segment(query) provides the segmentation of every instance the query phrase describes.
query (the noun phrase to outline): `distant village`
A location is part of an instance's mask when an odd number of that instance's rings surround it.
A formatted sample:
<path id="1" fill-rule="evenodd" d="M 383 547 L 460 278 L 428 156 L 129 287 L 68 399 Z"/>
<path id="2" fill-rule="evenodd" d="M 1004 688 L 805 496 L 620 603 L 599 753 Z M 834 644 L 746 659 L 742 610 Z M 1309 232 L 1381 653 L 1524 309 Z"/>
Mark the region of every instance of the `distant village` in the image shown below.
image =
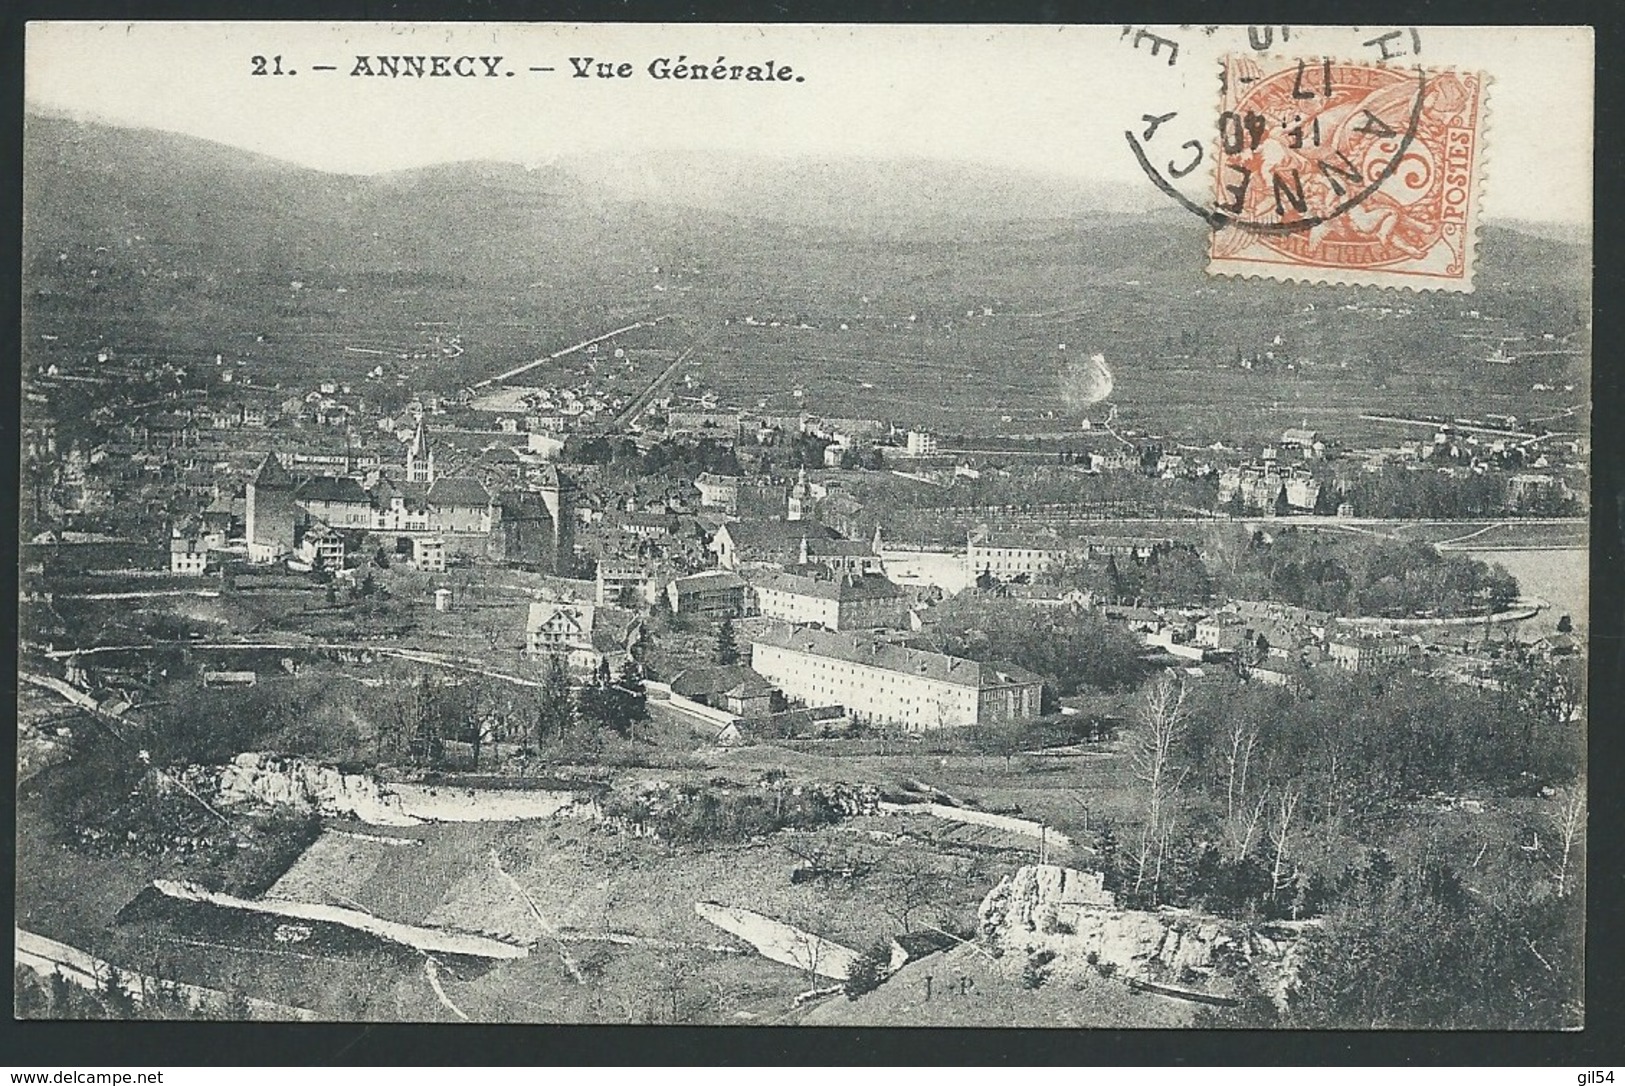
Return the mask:
<path id="1" fill-rule="evenodd" d="M 1425 435 L 1387 447 L 1350 448 L 1308 427 L 1289 428 L 1263 449 L 1184 447 L 1083 420 L 1076 439 L 1057 448 L 1018 440 L 972 455 L 947 436 L 875 419 L 763 414 L 725 406 L 716 393 L 654 383 L 634 398 L 590 376 L 571 386 L 401 396 L 390 408 L 377 369 L 358 385 L 328 379 L 307 390 L 261 386 L 242 376 L 125 360 L 104 349 L 77 374 L 54 362 L 27 382 L 24 504 L 38 570 L 53 543 L 110 537 L 152 545 L 141 563 L 187 579 L 272 568 L 354 591 L 380 566 L 398 566 L 443 581 L 449 571 L 515 570 L 538 576 L 523 635 L 527 656 L 565 659 L 577 675 L 624 667 L 647 637 L 650 612 L 742 625 L 740 662 L 673 677 L 689 700 L 741 719 L 777 711 L 837 708 L 853 720 L 919 730 L 1031 719 L 1042 714 L 1039 676 L 922 649 L 937 602 L 967 591 L 1053 613 L 1097 613 L 1120 624 L 1171 667 L 1241 669 L 1261 681 L 1283 684 L 1316 665 L 1361 672 L 1426 657 L 1461 681 L 1484 683 L 1505 614 L 1469 621 L 1351 619 L 1268 601 L 1201 597 L 1159 604 L 1081 586 L 1071 571 L 1134 568 L 1200 549 L 1188 536 L 1126 533 L 1080 503 L 1031 501 L 959 509 L 955 485 L 1006 475 L 1018 493 L 1023 469 L 1055 464 L 1080 477 L 1120 476 L 1124 493 L 1178 479 L 1201 485 L 1206 504 L 1161 513 L 1244 524 L 1266 536 L 1276 518 L 1390 516 L 1357 505 L 1361 480 L 1392 477 L 1492 483 L 1497 515 L 1575 513 L 1588 444 L 1507 418 L 1403 420 Z M 889 537 L 858 481 L 883 474 L 940 491 L 942 507 L 964 517 L 959 546 Z M 677 449 L 665 471 L 613 473 L 616 456 L 662 457 Z M 88 418 L 64 418 L 53 406 L 94 389 Z M 436 610 L 455 608 L 454 592 L 437 581 L 430 590 Z"/>

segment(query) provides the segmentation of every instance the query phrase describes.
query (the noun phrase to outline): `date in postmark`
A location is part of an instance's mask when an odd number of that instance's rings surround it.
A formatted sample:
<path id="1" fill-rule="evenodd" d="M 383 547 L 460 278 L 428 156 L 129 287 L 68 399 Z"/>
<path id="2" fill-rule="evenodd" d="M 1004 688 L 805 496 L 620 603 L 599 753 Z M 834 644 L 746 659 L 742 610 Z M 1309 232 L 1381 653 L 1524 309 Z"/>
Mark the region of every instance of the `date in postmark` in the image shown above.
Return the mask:
<path id="1" fill-rule="evenodd" d="M 1476 242 L 1484 86 L 1482 74 L 1312 58 L 1225 57 L 1223 61 L 1208 269 L 1212 273 L 1317 282 L 1470 291 Z"/>

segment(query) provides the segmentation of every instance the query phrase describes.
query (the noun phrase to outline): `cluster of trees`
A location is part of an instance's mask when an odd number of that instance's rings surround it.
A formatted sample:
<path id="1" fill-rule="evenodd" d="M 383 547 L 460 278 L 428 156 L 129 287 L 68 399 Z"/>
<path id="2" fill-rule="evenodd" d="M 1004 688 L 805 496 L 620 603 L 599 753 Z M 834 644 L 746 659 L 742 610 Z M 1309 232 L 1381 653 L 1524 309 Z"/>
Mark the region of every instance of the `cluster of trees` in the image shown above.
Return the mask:
<path id="1" fill-rule="evenodd" d="M 1363 817 L 1396 800 L 1440 790 L 1454 792 L 1467 788 L 1514 789 L 1531 778 L 1547 783 L 1573 781 L 1584 769 L 1584 736 L 1579 714 L 1581 675 L 1578 660 L 1547 661 L 1526 653 L 1503 663 L 1505 677 L 1492 689 L 1460 685 L 1402 671 L 1361 675 L 1318 668 L 1300 688 L 1268 687 L 1253 683 L 1209 683 L 1191 697 L 1180 720 L 1174 757 L 1190 771 L 1189 785 L 1224 805 L 1226 820 L 1238 828 L 1250 820 L 1255 799 L 1294 790 L 1305 804 L 1299 814 L 1309 818 Z"/>
<path id="2" fill-rule="evenodd" d="M 1520 595 L 1517 580 L 1501 568 L 1463 555 L 1442 553 L 1430 544 L 1338 535 L 1287 527 L 1270 534 L 1226 525 L 1213 530 L 1199 552 L 1181 548 L 1154 553 L 1144 560 L 1108 558 L 1105 562 L 1080 562 L 1051 575 L 1060 585 L 1088 590 L 1101 598 L 1173 606 L 1201 603 L 1216 596 L 1277 601 L 1346 616 L 1369 615 L 1404 617 L 1423 613 L 1440 617 L 1482 615 L 1506 610 Z"/>
<path id="3" fill-rule="evenodd" d="M 818 469 L 825 467 L 825 450 L 831 443 L 829 439 L 805 432 L 788 435 L 775 431 L 776 435 L 771 444 L 772 452 L 763 454 L 761 462 L 763 472 L 769 472 L 780 466 L 792 470 L 803 468 Z"/>
<path id="4" fill-rule="evenodd" d="M 932 613 L 940 620 L 926 638 L 931 649 L 984 662 L 1021 667 L 1045 678 L 1046 700 L 1072 695 L 1085 686 L 1107 690 L 1132 689 L 1148 674 L 1142 647 L 1128 631 L 1097 614 L 1042 610 L 1014 601 L 964 593 L 939 605 Z"/>
<path id="5" fill-rule="evenodd" d="M 1518 503 L 1509 502 L 1506 475 L 1493 473 L 1448 474 L 1438 471 L 1412 471 L 1402 469 L 1365 473 L 1345 486 L 1342 499 L 1352 503 L 1359 516 L 1384 518 L 1463 519 L 1504 516 L 1507 512 L 1538 516 L 1576 515 L 1584 511 L 1576 499 L 1554 492 Z"/>
<path id="6" fill-rule="evenodd" d="M 841 454 L 840 467 L 849 470 L 859 469 L 876 471 L 885 469 L 885 457 L 881 447 L 874 445 L 863 447 L 847 447 Z"/>
<path id="7" fill-rule="evenodd" d="M 1359 538 L 1286 528 L 1271 534 L 1216 532 L 1208 547 L 1216 589 L 1230 597 L 1273 600 L 1341 615 L 1381 615 L 1402 617 L 1425 611 L 1440 616 L 1484 614 L 1505 610 L 1519 595 L 1518 581 L 1503 569 L 1462 555 L 1442 553 L 1428 543 Z"/>
<path id="8" fill-rule="evenodd" d="M 1538 882 L 1504 887 L 1487 894 L 1467 884 L 1454 863 L 1432 856 L 1401 867 L 1382 851 L 1373 851 L 1361 867 L 1348 870 L 1340 881 L 1338 903 L 1306 941 L 1299 973 L 1283 1025 L 1307 1028 L 1528 1029 L 1579 1028 L 1583 1021 L 1584 901 L 1572 886 L 1555 888 Z"/>
<path id="9" fill-rule="evenodd" d="M 78 734 L 73 758 L 57 767 L 43 796 L 49 817 L 67 846 L 94 855 L 118 854 L 176 858 L 186 867 L 186 877 L 214 889 L 251 897 L 263 893 L 320 834 L 320 819 L 274 812 L 253 816 L 227 815 L 187 780 L 183 768 L 194 760 L 184 752 L 206 749 L 222 757 L 219 746 L 195 740 L 210 722 L 203 719 L 182 734 L 162 717 L 147 733 L 117 735 L 108 730 L 86 729 Z"/>
<path id="10" fill-rule="evenodd" d="M 166 979 L 144 981 L 139 1000 L 129 988 L 129 977 L 111 965 L 98 976 L 95 989 L 78 986 L 58 970 L 45 978 L 23 965 L 14 967 L 15 1014 L 20 1019 L 78 1020 L 212 1020 L 247 1021 L 253 1017 L 247 996 L 235 987 L 210 1007 L 196 1007 L 177 982 Z"/>
<path id="11" fill-rule="evenodd" d="M 742 467 L 733 448 L 704 437 L 696 441 L 670 440 L 655 443 L 645 450 L 629 437 L 614 439 L 602 436 L 572 438 L 566 445 L 562 456 L 567 463 L 603 466 L 632 477 L 659 475 L 693 478 L 705 472 L 728 475 L 741 475 Z"/>
<path id="12" fill-rule="evenodd" d="M 537 753 L 596 744 L 607 734 L 635 740 L 639 726 L 648 720 L 647 699 L 639 669 L 631 664 L 616 676 L 603 664 L 586 683 L 574 687 L 561 657 L 553 657 L 538 688 L 524 687 L 492 677 L 410 674 L 391 684 L 374 718 L 375 757 L 379 761 L 403 760 L 420 764 L 444 764 L 449 742 L 465 745 L 474 770 L 482 769 L 482 757 L 489 746 L 499 743 Z"/>
<path id="13" fill-rule="evenodd" d="M 1103 562 L 1084 563 L 1066 569 L 1057 577 L 1062 585 L 1084 589 L 1103 599 L 1120 600 L 1140 600 L 1147 604 L 1176 606 L 1202 602 L 1210 598 L 1216 589 L 1214 579 L 1199 556 L 1193 550 L 1175 549 L 1164 552 L 1154 552 L 1143 561 L 1129 559 L 1119 562 L 1114 555 Z"/>
<path id="14" fill-rule="evenodd" d="M 540 687 L 522 686 L 491 675 L 426 670 L 402 663 L 384 672 L 381 687 L 335 681 L 331 674 L 314 673 L 273 678 L 248 688 L 207 688 L 179 680 L 160 690 L 145 713 L 141 731 L 120 745 L 99 732 L 87 734 L 86 751 L 105 760 L 95 772 L 112 774 L 121 766 L 123 775 L 107 777 L 114 788 L 138 777 L 124 748 L 144 750 L 147 764 L 163 767 L 221 763 L 244 751 L 266 750 L 345 763 L 440 763 L 448 743 L 463 743 L 475 768 L 483 768 L 493 743 L 540 752 L 609 735 L 631 738 L 649 718 L 641 671 L 635 663 L 612 675 L 606 665 L 582 682 L 574 683 L 559 657 L 546 666 Z M 87 765 L 94 759 L 76 754 L 75 763 Z"/>
<path id="15" fill-rule="evenodd" d="M 1505 660 L 1498 689 L 1453 686 L 1405 673 L 1362 675 L 1315 673 L 1301 690 L 1226 682 L 1193 688 L 1166 674 L 1147 686 L 1126 739 L 1137 795 L 1138 821 L 1102 831 L 1099 840 L 1108 883 L 1128 906 L 1183 905 L 1254 919 L 1326 917 L 1304 964 L 1299 1024 L 1321 1026 L 1549 1027 L 1570 1021 L 1579 994 L 1579 922 L 1570 899 L 1578 892 L 1584 852 L 1583 727 L 1578 719 L 1579 666 L 1522 653 Z M 1362 840 L 1390 841 L 1419 802 L 1472 790 L 1501 795 L 1534 794 L 1541 785 L 1557 789 L 1525 845 L 1478 869 L 1492 842 L 1486 839 L 1471 866 L 1480 885 L 1467 890 L 1462 872 L 1434 854 L 1450 846 L 1430 843 L 1400 871 L 1385 854 L 1370 853 L 1362 866 L 1349 864 L 1349 850 Z"/>

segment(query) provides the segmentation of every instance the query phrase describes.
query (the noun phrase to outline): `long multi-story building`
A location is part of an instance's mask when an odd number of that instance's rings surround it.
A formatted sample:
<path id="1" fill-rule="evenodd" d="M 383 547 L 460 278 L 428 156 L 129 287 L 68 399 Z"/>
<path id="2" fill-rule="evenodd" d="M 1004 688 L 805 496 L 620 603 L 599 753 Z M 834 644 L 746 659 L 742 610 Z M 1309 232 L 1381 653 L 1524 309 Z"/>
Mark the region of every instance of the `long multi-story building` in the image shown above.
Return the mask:
<path id="1" fill-rule="evenodd" d="M 748 587 L 743 579 L 733 572 L 725 570 L 709 570 L 672 580 L 666 586 L 668 604 L 675 614 L 698 615 L 712 619 L 737 618 L 747 615 L 749 604 Z"/>
<path id="2" fill-rule="evenodd" d="M 967 543 L 967 563 L 972 574 L 978 576 L 985 574 L 1004 579 L 1024 575 L 1038 575 L 1061 569 L 1070 551 L 1068 545 L 1059 539 L 997 533 L 979 538 L 972 536 Z"/>
<path id="3" fill-rule="evenodd" d="M 835 631 L 888 627 L 901 628 L 907 624 L 907 596 L 904 590 L 883 576 L 843 574 L 821 576 L 775 571 L 759 571 L 749 575 L 756 602 L 755 611 L 762 616 L 792 623 L 817 625 Z"/>
<path id="4" fill-rule="evenodd" d="M 839 705 L 859 722 L 891 725 L 914 731 L 1028 720 L 1040 716 L 1042 680 L 1033 673 L 907 647 L 870 637 L 787 626 L 751 636 L 751 667 L 790 697 L 812 707 Z"/>
<path id="5" fill-rule="evenodd" d="M 1379 636 L 1342 635 L 1333 638 L 1327 645 L 1328 656 L 1335 665 L 1345 670 L 1361 673 L 1379 670 L 1410 659 L 1420 654 L 1420 647 L 1416 642 L 1405 639 Z"/>
<path id="6" fill-rule="evenodd" d="M 967 545 L 967 565 L 974 576 L 988 575 L 1005 581 L 1024 575 L 1032 577 L 1055 572 L 1082 562 L 1102 562 L 1108 559 L 1144 561 L 1156 555 L 1179 549 L 1192 549 L 1191 544 L 1166 537 L 1085 535 L 1067 536 L 1040 531 L 1028 532 L 998 531 L 969 537 Z"/>

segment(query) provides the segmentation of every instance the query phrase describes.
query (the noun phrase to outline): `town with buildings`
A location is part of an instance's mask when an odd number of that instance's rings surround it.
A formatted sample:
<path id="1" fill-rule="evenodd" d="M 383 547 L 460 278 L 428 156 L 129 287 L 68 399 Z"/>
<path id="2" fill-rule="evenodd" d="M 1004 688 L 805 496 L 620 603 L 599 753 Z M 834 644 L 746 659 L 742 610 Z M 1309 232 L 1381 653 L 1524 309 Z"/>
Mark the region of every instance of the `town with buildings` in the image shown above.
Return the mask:
<path id="1" fill-rule="evenodd" d="M 616 154 L 558 165 L 459 162 L 380 176 L 310 170 L 191 136 L 30 115 L 21 436 L 16 1011 L 18 1017 L 899 1027 L 1575 1029 L 1583 1024 L 1590 431 L 1588 249 L 1487 220 L 1474 295 L 1225 280 L 1165 257 L 1208 227 L 1173 209 L 1054 218 L 1048 206 L 995 214 L 1011 184 L 918 163 L 872 190 L 909 192 L 915 218 L 829 223 L 824 181 L 868 192 L 867 166 L 784 174 L 738 214 L 621 195 L 603 179 L 658 167 Z"/>
<path id="2" fill-rule="evenodd" d="M 240 381 L 210 386 L 173 367 L 115 363 L 106 350 L 94 356 L 99 405 L 61 453 L 51 405 L 57 390 L 80 391 L 70 367 L 55 361 L 28 379 L 28 571 L 40 577 L 80 540 L 118 539 L 131 572 L 226 585 L 264 569 L 352 593 L 392 566 L 448 583 L 510 570 L 536 599 L 521 631 L 531 657 L 564 650 L 576 664 L 593 660 L 594 611 L 736 621 L 768 645 L 798 626 L 861 636 L 904 650 L 930 638 L 934 604 L 959 592 L 1039 609 L 1100 614 L 1182 667 L 1232 666 L 1264 642 L 1269 650 L 1245 663 L 1253 677 L 1280 683 L 1316 665 L 1357 671 L 1407 658 L 1468 683 L 1488 670 L 1513 621 L 1548 602 L 1483 596 L 1447 622 L 1425 605 L 1366 618 L 1217 593 L 1207 575 L 1137 596 L 1121 572 L 1202 564 L 1214 529 L 1240 530 L 1257 547 L 1273 535 L 1406 520 L 1394 510 L 1415 478 L 1462 505 L 1439 519 L 1479 518 L 1463 538 L 1495 524 L 1547 523 L 1582 511 L 1586 441 L 1501 419 L 1493 441 L 1476 420 L 1425 420 L 1430 439 L 1351 448 L 1317 431 L 1292 426 L 1263 448 L 1170 452 L 1158 442 L 1112 437 L 1000 453 L 958 454 L 937 435 L 896 421 L 724 411 L 714 394 L 656 397 L 628 427 L 605 427 L 593 411 L 542 418 L 475 409 L 468 391 L 422 392 L 402 402 L 367 404 L 370 391 L 324 380 L 304 396 L 267 388 L 250 402 Z M 873 668 L 899 674 L 874 705 L 788 685 L 784 700 L 809 708 L 839 707 L 910 731 L 1040 716 L 1036 698 L 935 718 L 921 712 L 929 682 L 878 660 Z M 1105 478 L 1119 499 L 962 504 L 956 494 L 996 472 L 1011 495 L 1041 495 L 1058 470 L 1086 483 Z M 913 490 L 911 508 L 958 521 L 954 537 L 887 534 L 909 524 L 872 484 L 878 477 Z M 541 389 L 524 400 L 623 406 L 590 389 Z M 539 627 L 568 613 L 571 641 L 550 633 L 538 650 Z M 443 611 L 457 604 L 426 579 L 420 591 Z M 927 670 L 954 676 L 957 662 L 944 656 Z M 641 463 L 631 471 L 612 470 L 623 455 Z M 845 660 L 853 649 L 807 650 Z M 656 455 L 674 466 L 645 474 Z M 149 397 L 126 414 L 117 402 Z"/>
<path id="3" fill-rule="evenodd" d="M 837 759 L 794 786 L 833 813 L 780 815 L 761 825 L 805 834 L 828 818 L 933 818 L 951 834 L 908 862 L 974 905 L 977 881 L 1036 847 L 1040 873 L 1067 849 L 1083 868 L 1108 838 L 1083 836 L 1091 814 L 1040 798 L 989 805 L 928 786 L 896 767 L 960 764 L 957 789 L 1075 756 L 1118 766 L 1106 793 L 1139 787 L 1142 736 L 1167 690 L 1212 705 L 1345 695 L 1401 680 L 1441 699 L 1469 697 L 1574 726 L 1584 606 L 1544 598 L 1493 564 L 1497 544 L 1572 544 L 1585 494 L 1586 438 L 1504 419 L 1410 419 L 1421 439 L 1356 445 L 1300 425 L 1253 449 L 1215 441 L 1199 449 L 1102 427 L 990 449 L 901 420 L 755 414 L 662 372 L 631 397 L 586 385 L 507 398 L 518 410 L 486 410 L 467 388 L 398 393 L 322 379 L 309 389 L 258 386 L 111 350 L 39 367 L 27 376 L 23 591 L 25 702 L 70 697 L 101 721 L 155 719 L 178 684 L 231 704 L 300 681 L 311 720 L 353 703 L 321 683 L 351 677 L 374 690 L 370 733 L 381 814 L 341 797 L 356 784 L 320 780 L 331 742 L 303 746 L 302 790 L 331 837 L 350 822 L 528 819 L 589 794 L 604 831 L 686 840 L 695 803 L 717 803 L 675 774 L 604 777 L 603 755 L 664 767 L 676 751 L 718 769 L 783 750 Z M 861 923 L 813 933 L 761 895 L 742 889 L 709 917 L 794 975 L 842 981 L 853 1000 L 897 964 L 821 966 L 797 941 L 829 938 L 832 957 L 861 954 Z M 1239 990 L 1210 965 L 1171 967 L 1109 924 L 1099 932 L 1151 999 L 1175 1004 Z M 1319 892 L 1306 843 L 1284 878 L 1285 821 L 1256 901 L 1290 928 Z M 576 791 L 492 792 L 488 807 L 447 814 L 431 798 L 443 784 L 505 777 L 522 788 L 549 762 Z M 25 775 L 59 770 L 75 739 L 40 706 L 24 716 Z M 851 885 L 877 858 L 832 860 L 828 841 L 791 864 L 792 885 Z M 1123 881 L 1145 854 L 1119 862 L 1115 894 L 1096 883 L 1100 901 L 1156 902 Z M 244 791 L 276 792 L 278 773 L 242 753 Z M 903 753 L 875 760 L 854 800 L 846 749 Z M 1265 804 L 1297 801 L 1291 784 L 1282 799 L 1260 790 L 1247 836 L 1268 832 Z M 1260 951 L 1253 981 L 1284 991 L 1280 960 Z M 1429 789 L 1423 802 L 1480 813 L 1486 801 Z M 1024 985 L 1042 985 L 1044 948 L 1027 947 Z M 1263 732 L 1236 718 L 1227 743 L 1259 744 Z M 965 831 L 977 833 L 978 861 L 953 860 Z M 912 893 L 902 876 L 884 876 L 875 897 Z M 317 893 L 327 921 L 351 924 L 337 900 Z M 589 404 L 580 412 L 536 417 L 535 404 Z M 906 957 L 951 947 L 904 941 L 889 944 Z M 277 923 L 276 938 L 304 938 L 304 921 Z M 1508 685 L 1534 682 L 1538 701 Z M 487 930 L 470 914 L 454 927 Z"/>

